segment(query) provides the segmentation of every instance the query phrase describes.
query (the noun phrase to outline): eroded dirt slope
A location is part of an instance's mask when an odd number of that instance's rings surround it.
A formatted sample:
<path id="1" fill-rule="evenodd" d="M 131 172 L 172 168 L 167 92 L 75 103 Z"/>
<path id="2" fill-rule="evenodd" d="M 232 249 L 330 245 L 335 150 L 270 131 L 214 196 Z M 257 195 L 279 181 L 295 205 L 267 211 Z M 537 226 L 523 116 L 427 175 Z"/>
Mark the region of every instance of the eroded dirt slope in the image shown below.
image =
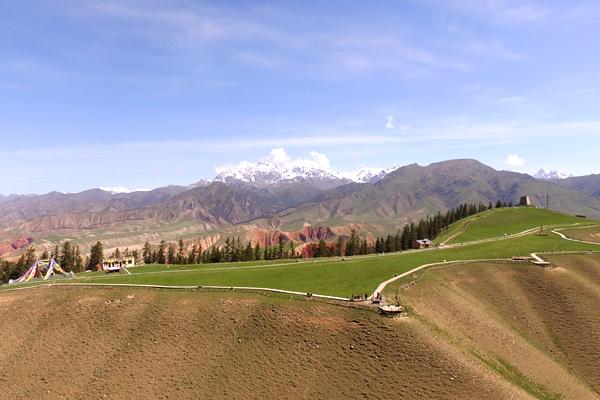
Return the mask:
<path id="1" fill-rule="evenodd" d="M 5 399 L 98 399 L 211 398 L 244 399 L 273 398 L 302 399 L 465 399 L 529 398 L 527 394 L 436 338 L 424 324 L 412 319 L 393 320 L 380 317 L 376 313 L 310 302 L 292 301 L 240 294 L 168 292 L 137 290 L 92 290 L 48 288 L 0 294 L 0 315 L 2 339 L 0 343 L 0 398 Z"/>
<path id="2" fill-rule="evenodd" d="M 570 398 L 575 399 L 600 398 L 600 255 L 570 255 L 549 257 L 555 268 L 546 269 L 531 265 L 480 264 L 448 268 L 442 271 L 428 272 L 419 283 L 401 292 L 404 300 L 415 309 L 416 317 L 442 332 L 447 342 L 466 351 L 512 382 L 540 398 Z"/>

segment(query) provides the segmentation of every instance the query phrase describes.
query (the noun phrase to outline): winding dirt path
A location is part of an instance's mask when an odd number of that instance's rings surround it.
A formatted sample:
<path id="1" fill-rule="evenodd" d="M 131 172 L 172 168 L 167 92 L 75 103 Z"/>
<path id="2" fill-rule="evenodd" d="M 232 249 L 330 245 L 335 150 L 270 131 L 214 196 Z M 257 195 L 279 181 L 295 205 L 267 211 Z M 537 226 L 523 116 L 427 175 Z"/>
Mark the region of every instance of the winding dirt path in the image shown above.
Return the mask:
<path id="1" fill-rule="evenodd" d="M 473 260 L 456 260 L 425 264 L 395 276 L 381 283 L 375 290 L 369 299 L 373 299 L 382 293 L 388 285 L 396 281 L 421 270 L 435 266 L 462 263 L 468 263 L 504 261 L 509 259 L 475 259 Z M 500 237 L 447 245 L 439 247 L 446 249 L 472 245 L 490 242 L 494 242 L 526 236 L 531 234 L 537 232 L 539 228 L 535 227 L 519 233 Z M 600 243 L 588 242 L 570 238 L 559 232 L 559 229 L 576 228 L 578 224 L 574 224 L 566 227 L 552 229 L 552 233 L 556 234 L 563 239 L 566 240 L 600 246 Z M 550 265 L 547 261 L 540 257 L 538 253 L 532 253 L 531 255 L 539 265 Z M 574 253 L 572 252 L 561 252 L 557 253 L 547 253 L 552 254 Z M 425 250 L 436 250 L 435 248 Z M 584 228 L 589 228 L 589 226 L 585 226 Z"/>

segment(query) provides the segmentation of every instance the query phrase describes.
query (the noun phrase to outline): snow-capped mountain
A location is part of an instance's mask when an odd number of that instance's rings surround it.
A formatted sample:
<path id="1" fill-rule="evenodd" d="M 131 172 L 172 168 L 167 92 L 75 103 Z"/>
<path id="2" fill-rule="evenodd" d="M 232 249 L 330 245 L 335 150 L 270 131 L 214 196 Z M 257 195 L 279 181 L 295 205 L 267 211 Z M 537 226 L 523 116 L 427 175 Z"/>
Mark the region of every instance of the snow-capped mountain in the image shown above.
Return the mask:
<path id="1" fill-rule="evenodd" d="M 301 181 L 308 182 L 319 182 L 337 185 L 354 182 L 360 183 L 375 182 L 381 179 L 397 167 L 387 169 L 364 167 L 354 171 L 341 172 L 332 170 L 300 165 L 290 165 L 288 166 L 262 161 L 257 163 L 243 162 L 232 166 L 222 167 L 217 170 L 218 174 L 214 180 L 226 183 L 239 181 L 258 186 L 276 185 L 282 183 L 288 183 Z"/>
<path id="2" fill-rule="evenodd" d="M 542 168 L 533 176 L 537 179 L 546 180 L 558 180 L 565 179 L 571 177 L 573 176 L 567 172 L 563 171 L 559 171 L 553 170 L 546 168 Z"/>
<path id="3" fill-rule="evenodd" d="M 354 171 L 346 172 L 341 172 L 337 173 L 337 176 L 345 178 L 358 183 L 374 183 L 382 179 L 386 176 L 391 172 L 400 167 L 396 166 L 384 169 L 369 167 L 364 167 Z"/>
<path id="4" fill-rule="evenodd" d="M 322 169 L 311 167 L 295 165 L 287 166 L 262 161 L 257 163 L 243 162 L 232 166 L 222 167 L 217 170 L 218 174 L 214 180 L 226 183 L 230 182 L 239 181 L 259 186 L 268 185 L 275 185 L 283 182 L 306 181 L 339 181 L 343 179 L 330 171 Z"/>

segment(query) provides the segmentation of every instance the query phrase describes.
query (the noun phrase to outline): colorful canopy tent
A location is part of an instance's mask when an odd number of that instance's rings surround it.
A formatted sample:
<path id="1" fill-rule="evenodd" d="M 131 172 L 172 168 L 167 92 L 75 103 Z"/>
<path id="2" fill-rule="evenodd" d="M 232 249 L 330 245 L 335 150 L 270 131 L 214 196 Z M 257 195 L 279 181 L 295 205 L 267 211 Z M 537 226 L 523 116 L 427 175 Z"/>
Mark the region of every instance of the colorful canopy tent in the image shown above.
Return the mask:
<path id="1" fill-rule="evenodd" d="M 58 274 L 62 274 L 66 277 L 71 277 L 75 276 L 71 273 L 66 273 L 61 267 L 53 258 L 49 260 L 37 260 L 22 276 L 15 280 L 8 283 L 24 283 L 29 281 L 36 277 L 45 280 L 49 279 L 53 275 Z"/>

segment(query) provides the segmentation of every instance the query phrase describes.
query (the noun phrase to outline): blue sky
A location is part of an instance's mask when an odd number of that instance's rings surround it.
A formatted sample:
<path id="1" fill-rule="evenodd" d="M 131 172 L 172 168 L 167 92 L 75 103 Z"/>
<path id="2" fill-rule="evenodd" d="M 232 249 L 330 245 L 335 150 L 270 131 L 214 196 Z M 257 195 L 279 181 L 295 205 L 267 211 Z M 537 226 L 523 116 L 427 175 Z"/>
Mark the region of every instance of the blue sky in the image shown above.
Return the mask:
<path id="1" fill-rule="evenodd" d="M 168 184 L 186 184 L 215 175 L 215 167 L 266 158 L 273 148 L 283 148 L 291 158 L 309 158 L 312 151 L 325 155 L 334 169 L 349 170 L 365 166 L 385 167 L 416 162 L 422 164 L 454 158 L 475 158 L 498 169 L 514 169 L 531 173 L 544 166 L 577 174 L 600 173 L 600 27 L 600 3 L 593 1 L 508 1 L 419 0 L 364 2 L 330 1 L 228 2 L 170 1 L 18 1 L 0 0 L 0 167 L 3 172 L 0 193 L 40 193 L 52 190 L 75 191 L 98 186 L 156 187 Z"/>

